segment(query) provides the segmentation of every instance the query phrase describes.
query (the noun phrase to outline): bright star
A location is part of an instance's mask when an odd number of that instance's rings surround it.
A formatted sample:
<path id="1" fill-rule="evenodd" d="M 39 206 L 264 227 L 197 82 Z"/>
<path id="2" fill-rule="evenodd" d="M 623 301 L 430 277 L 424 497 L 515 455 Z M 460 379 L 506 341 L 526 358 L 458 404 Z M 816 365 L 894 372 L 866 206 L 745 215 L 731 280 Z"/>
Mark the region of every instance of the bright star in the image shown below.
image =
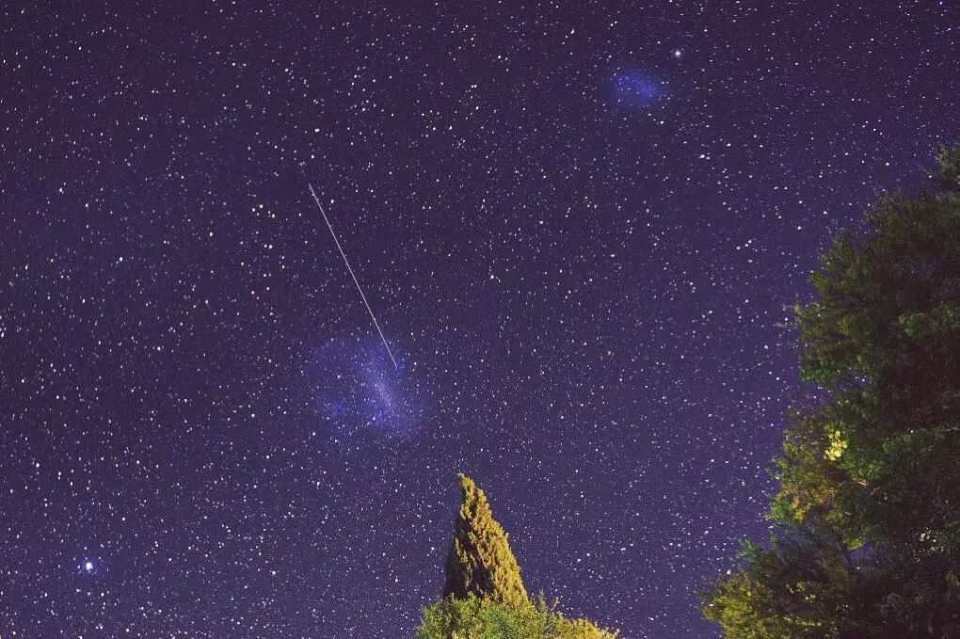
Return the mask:
<path id="1" fill-rule="evenodd" d="M 677 48 L 672 51 L 672 54 L 674 58 L 678 59 L 682 57 L 683 53 L 681 49 Z"/>
<path id="2" fill-rule="evenodd" d="M 94 567 L 94 566 L 93 562 L 88 560 L 83 565 L 84 570 L 89 573 L 93 571 Z"/>

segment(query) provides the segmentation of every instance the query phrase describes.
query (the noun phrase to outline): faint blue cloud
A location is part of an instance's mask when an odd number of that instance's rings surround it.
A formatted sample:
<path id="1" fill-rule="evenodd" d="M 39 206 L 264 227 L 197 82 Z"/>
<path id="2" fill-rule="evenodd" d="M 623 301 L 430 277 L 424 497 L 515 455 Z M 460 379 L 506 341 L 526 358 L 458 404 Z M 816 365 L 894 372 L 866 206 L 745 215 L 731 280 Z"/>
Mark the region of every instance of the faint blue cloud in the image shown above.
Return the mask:
<path id="1" fill-rule="evenodd" d="M 626 69 L 614 73 L 609 81 L 609 96 L 612 103 L 618 107 L 630 110 L 644 109 L 667 97 L 667 89 L 663 82 L 652 74 L 644 70 L 636 69 Z"/>
<path id="2" fill-rule="evenodd" d="M 426 413 L 425 404 L 403 356 L 398 358 L 399 367 L 394 367 L 379 340 L 367 339 L 333 338 L 310 350 L 303 372 L 312 409 L 341 436 L 376 434 L 390 438 L 401 438 L 415 434 L 423 423 Z"/>

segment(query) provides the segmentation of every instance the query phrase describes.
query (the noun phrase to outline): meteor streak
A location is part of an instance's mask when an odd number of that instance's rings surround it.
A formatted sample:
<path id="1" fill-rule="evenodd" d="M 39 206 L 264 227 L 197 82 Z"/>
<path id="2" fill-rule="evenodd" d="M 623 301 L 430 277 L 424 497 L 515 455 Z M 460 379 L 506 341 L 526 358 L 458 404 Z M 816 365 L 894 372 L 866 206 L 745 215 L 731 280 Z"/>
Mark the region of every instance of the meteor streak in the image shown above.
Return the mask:
<path id="1" fill-rule="evenodd" d="M 363 302 L 382 341 L 388 355 L 395 368 L 399 368 L 398 364 L 390 348 L 382 330 L 367 299 L 343 249 L 328 217 L 316 193 L 312 184 L 308 184 L 309 190 L 331 234 Z"/>

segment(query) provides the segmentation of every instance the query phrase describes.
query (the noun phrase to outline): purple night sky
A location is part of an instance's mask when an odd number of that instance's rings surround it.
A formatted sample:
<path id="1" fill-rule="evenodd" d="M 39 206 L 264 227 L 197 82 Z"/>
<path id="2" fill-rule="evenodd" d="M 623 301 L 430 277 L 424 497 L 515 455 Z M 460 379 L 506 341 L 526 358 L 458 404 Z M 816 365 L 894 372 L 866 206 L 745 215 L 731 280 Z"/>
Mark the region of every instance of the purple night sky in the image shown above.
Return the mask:
<path id="1" fill-rule="evenodd" d="M 960 13 L 953 2 L 387 2 L 195 2 L 38 3 L 10 1 L 0 8 L 0 635 L 12 638 L 394 639 L 412 636 L 422 605 L 438 597 L 456 506 L 455 473 L 466 471 L 486 490 L 522 564 L 529 590 L 558 597 L 564 610 L 622 630 L 625 639 L 716 637 L 697 609 L 697 592 L 733 562 L 741 537 L 764 538 L 766 498 L 787 407 L 801 397 L 789 307 L 810 297 L 807 277 L 833 232 L 856 223 L 867 204 L 886 191 L 923 188 L 938 145 L 958 140 Z M 394 368 L 307 189 L 317 189 L 399 364 Z"/>

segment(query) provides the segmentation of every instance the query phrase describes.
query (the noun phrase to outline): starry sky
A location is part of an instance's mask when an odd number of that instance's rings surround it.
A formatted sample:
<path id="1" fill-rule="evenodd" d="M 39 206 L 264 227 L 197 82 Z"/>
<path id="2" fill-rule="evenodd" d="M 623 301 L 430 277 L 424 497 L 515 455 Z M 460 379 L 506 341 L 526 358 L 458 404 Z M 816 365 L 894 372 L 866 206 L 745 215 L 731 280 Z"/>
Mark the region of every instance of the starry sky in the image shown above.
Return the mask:
<path id="1" fill-rule="evenodd" d="M 789 308 L 811 297 L 807 279 L 832 232 L 856 224 L 867 204 L 883 193 L 927 186 L 935 148 L 958 139 L 960 12 L 953 2 L 717 2 L 331 2 L 2 3 L 0 19 L 0 631 L 4 637 L 389 638 L 412 636 L 422 605 L 438 597 L 457 500 L 455 473 L 465 470 L 487 491 L 525 571 L 528 589 L 558 597 L 564 610 L 622 629 L 625 639 L 717 636 L 696 610 L 697 592 L 732 563 L 740 538 L 766 536 L 765 506 L 787 407 L 802 398 Z M 392 364 L 307 189 L 314 184 L 398 361 Z"/>

